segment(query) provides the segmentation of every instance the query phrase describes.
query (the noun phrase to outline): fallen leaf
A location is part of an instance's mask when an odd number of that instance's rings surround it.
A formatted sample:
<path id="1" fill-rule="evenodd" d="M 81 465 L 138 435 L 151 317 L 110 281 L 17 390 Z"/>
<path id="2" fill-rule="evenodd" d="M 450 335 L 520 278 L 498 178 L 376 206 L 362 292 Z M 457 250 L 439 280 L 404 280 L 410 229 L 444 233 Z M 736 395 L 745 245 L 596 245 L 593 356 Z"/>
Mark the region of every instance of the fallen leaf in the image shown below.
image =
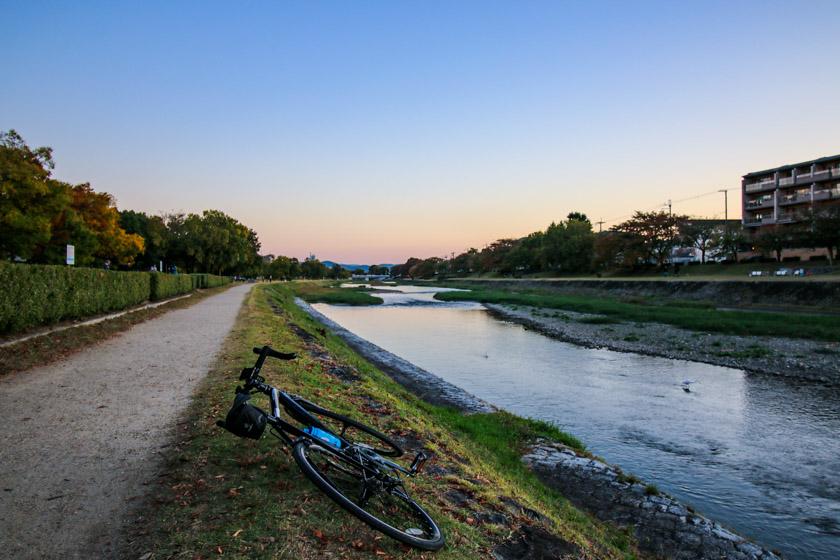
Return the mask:
<path id="1" fill-rule="evenodd" d="M 235 538 L 239 536 L 243 531 L 243 529 L 239 529 L 232 534 L 233 538 Z"/>

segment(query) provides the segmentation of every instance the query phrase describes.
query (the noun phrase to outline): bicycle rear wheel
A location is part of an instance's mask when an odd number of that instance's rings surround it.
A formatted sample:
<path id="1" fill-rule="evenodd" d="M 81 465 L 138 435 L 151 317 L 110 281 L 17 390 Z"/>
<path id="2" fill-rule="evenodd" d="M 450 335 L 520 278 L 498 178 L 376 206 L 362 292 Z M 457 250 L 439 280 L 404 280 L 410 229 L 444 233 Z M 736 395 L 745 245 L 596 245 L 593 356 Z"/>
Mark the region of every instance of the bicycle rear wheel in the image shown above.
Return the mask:
<path id="1" fill-rule="evenodd" d="M 342 456 L 319 445 L 308 442 L 298 442 L 293 449 L 293 456 L 303 473 L 323 492 L 343 508 L 373 528 L 401 542 L 420 549 L 433 551 L 441 548 L 445 542 L 441 531 L 429 514 L 408 495 L 401 483 L 384 485 L 377 479 L 373 479 L 360 468 Z"/>
<path id="2" fill-rule="evenodd" d="M 390 457 L 398 457 L 403 455 L 403 450 L 387 436 L 373 428 L 365 425 L 353 419 L 326 409 L 301 397 L 295 396 L 294 400 L 309 413 L 313 415 L 334 433 L 353 443 L 363 444 L 372 448 L 377 454 Z"/>

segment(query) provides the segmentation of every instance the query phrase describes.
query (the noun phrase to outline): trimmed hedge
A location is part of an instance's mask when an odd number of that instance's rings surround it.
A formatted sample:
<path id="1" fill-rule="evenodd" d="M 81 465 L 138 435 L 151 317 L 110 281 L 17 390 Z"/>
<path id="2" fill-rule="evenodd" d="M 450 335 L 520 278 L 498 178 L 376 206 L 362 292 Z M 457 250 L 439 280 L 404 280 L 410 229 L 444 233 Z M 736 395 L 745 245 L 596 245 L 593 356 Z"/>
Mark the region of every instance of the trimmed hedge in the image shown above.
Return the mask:
<path id="1" fill-rule="evenodd" d="M 151 281 L 150 299 L 155 300 L 159 300 L 168 298 L 192 291 L 193 289 L 193 281 L 191 275 L 183 274 L 150 273 Z"/>
<path id="2" fill-rule="evenodd" d="M 221 276 L 204 273 L 196 273 L 191 274 L 193 287 L 195 289 L 205 289 L 225 285 L 231 282 L 231 277 L 227 276 Z"/>
<path id="3" fill-rule="evenodd" d="M 149 299 L 151 294 L 151 274 L 144 272 L 122 272 L 97 269 L 47 265 L 13 264 L 0 261 L 0 333 L 12 333 L 27 329 L 70 319 L 77 319 L 107 312 L 119 310 L 141 303 Z"/>

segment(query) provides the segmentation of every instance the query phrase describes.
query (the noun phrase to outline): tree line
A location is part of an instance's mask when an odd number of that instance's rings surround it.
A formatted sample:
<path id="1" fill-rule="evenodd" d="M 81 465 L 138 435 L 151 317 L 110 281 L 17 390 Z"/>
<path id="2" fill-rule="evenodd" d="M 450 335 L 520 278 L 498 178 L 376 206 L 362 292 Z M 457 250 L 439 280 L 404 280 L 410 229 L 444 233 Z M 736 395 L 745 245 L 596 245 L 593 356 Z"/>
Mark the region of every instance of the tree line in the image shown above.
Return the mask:
<path id="1" fill-rule="evenodd" d="M 564 221 L 552 223 L 543 231 L 538 231 L 517 239 L 499 239 L 480 250 L 472 248 L 451 258 L 434 257 L 423 259 L 413 257 L 391 269 L 395 277 L 428 278 L 454 275 L 495 273 L 505 275 L 549 273 L 562 275 L 596 273 L 619 270 L 632 271 L 648 268 L 664 268 L 670 265 L 675 249 L 682 247 L 696 249 L 703 264 L 710 259 L 737 262 L 739 252 L 753 250 L 781 261 L 784 248 L 826 248 L 831 263 L 840 250 L 840 204 L 803 216 L 804 220 L 798 224 L 766 228 L 753 238 L 745 236 L 740 224 L 718 220 L 696 219 L 663 211 L 645 212 L 637 211 L 631 218 L 603 232 L 594 232 L 590 221 L 584 213 L 571 212 Z"/>
<path id="2" fill-rule="evenodd" d="M 31 148 L 16 131 L 0 132 L 0 259 L 41 264 L 64 264 L 67 244 L 75 246 L 76 265 L 146 270 L 162 266 L 168 271 L 174 269 L 185 272 L 206 272 L 223 275 L 259 276 L 274 273 L 275 277 L 309 277 L 318 278 L 341 275 L 341 271 L 332 271 L 313 258 L 301 263 L 287 257 L 267 259 L 259 255 L 260 241 L 255 231 L 219 210 L 206 210 L 201 213 L 152 215 L 132 210 L 118 210 L 112 196 L 104 192 L 97 192 L 87 183 L 74 185 L 55 179 L 52 175 L 54 164 L 52 149 L 47 147 Z"/>

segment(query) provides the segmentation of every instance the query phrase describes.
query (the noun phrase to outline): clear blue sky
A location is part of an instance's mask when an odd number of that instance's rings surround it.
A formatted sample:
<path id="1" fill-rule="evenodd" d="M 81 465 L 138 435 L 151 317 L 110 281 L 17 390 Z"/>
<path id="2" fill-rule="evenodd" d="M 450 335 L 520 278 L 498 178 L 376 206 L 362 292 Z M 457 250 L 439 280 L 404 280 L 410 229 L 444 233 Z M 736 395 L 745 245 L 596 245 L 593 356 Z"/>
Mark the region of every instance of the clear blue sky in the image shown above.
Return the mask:
<path id="1" fill-rule="evenodd" d="M 219 208 L 258 230 L 265 252 L 363 262 L 403 261 L 406 257 L 440 255 L 542 228 L 575 209 L 605 220 L 726 187 L 737 188 L 744 172 L 840 152 L 840 2 L 218 2 L 0 2 L 3 56 L 0 60 L 0 129 L 16 128 L 31 144 L 54 147 L 57 177 L 72 182 L 90 181 L 95 189 L 114 193 L 120 207 L 154 212 Z M 678 213 L 723 215 L 722 194 L 674 204 Z M 730 215 L 739 215 L 740 195 L 730 192 Z"/>

